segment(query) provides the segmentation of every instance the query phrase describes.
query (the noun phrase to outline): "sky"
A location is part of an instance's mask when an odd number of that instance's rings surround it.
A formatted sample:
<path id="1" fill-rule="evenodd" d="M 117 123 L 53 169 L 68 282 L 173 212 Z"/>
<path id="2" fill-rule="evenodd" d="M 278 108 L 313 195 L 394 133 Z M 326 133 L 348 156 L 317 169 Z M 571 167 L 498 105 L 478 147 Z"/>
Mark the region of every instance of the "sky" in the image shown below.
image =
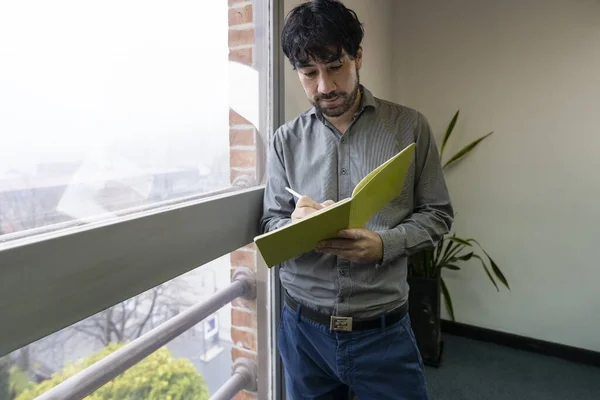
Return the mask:
<path id="1" fill-rule="evenodd" d="M 157 1 L 109 1 L 93 2 L 72 0 L 40 1 L 21 0 L 0 2 L 0 175 L 11 169 L 33 173 L 38 163 L 70 162 L 105 153 L 122 157 L 141 167 L 168 168 L 184 165 L 210 166 L 214 157 L 229 151 L 228 124 L 229 82 L 227 31 L 227 1 L 197 0 Z"/>

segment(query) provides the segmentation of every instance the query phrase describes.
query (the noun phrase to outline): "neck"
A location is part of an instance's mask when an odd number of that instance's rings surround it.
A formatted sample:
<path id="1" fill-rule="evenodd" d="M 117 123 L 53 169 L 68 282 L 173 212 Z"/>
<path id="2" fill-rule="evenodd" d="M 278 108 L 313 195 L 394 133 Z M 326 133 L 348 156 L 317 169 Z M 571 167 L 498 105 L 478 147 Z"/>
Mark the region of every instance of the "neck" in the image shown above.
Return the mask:
<path id="1" fill-rule="evenodd" d="M 346 132 L 345 131 L 354 119 L 354 116 L 357 112 L 361 103 L 362 95 L 362 90 L 359 90 L 356 98 L 354 103 L 350 109 L 343 114 L 338 117 L 325 117 L 326 119 L 342 132 Z"/>

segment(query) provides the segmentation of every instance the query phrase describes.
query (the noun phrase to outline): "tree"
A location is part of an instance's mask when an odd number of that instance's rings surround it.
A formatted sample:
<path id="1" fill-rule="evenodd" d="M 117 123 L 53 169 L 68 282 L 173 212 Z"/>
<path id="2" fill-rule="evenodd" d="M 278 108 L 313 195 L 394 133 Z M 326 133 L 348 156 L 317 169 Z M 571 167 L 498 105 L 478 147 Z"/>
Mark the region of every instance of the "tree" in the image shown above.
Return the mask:
<path id="1" fill-rule="evenodd" d="M 10 399 L 10 390 L 9 371 L 11 363 L 8 357 L 0 357 L 0 399 Z"/>
<path id="2" fill-rule="evenodd" d="M 94 339 L 104 347 L 113 342 L 122 342 L 134 340 L 148 331 L 165 322 L 193 304 L 191 301 L 187 301 L 183 295 L 194 293 L 193 289 L 183 280 L 177 279 L 158 286 L 87 318 L 69 328 L 90 338 Z"/>
<path id="3" fill-rule="evenodd" d="M 120 399 L 169 400 L 182 400 L 186 399 L 207 400 L 210 396 L 204 379 L 189 360 L 173 358 L 168 349 L 164 346 L 116 378 L 85 398 L 85 400 L 115 400 Z M 31 400 L 53 388 L 78 372 L 90 366 L 124 345 L 112 343 L 100 351 L 76 363 L 68 365 L 50 379 L 38 384 L 32 384 L 15 399 L 17 400 Z"/>

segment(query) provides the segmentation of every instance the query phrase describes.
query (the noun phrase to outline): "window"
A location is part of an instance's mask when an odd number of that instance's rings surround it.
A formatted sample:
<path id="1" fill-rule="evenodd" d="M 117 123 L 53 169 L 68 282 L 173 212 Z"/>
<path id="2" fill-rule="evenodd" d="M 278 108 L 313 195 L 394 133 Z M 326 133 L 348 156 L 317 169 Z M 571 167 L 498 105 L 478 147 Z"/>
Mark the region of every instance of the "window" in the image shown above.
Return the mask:
<path id="1" fill-rule="evenodd" d="M 138 1 L 109 1 L 93 4 L 62 0 L 50 3 L 26 1 L 0 5 L 0 104 L 0 131 L 4 135 L 0 161 L 0 241 L 32 234 L 42 227 L 58 229 L 73 221 L 86 223 L 131 213 L 137 210 L 232 187 L 232 180 L 240 176 L 256 177 L 255 128 L 259 125 L 258 72 L 253 66 L 252 52 L 254 48 L 252 2 L 239 2 L 229 9 L 226 1 L 199 2 L 190 0 L 173 3 Z M 242 28 L 229 29 L 230 22 Z"/>
<path id="2" fill-rule="evenodd" d="M 257 271 L 257 252 L 250 244 L 262 195 L 260 184 L 265 140 L 273 115 L 271 56 L 270 1 L 180 1 L 173 3 L 140 1 L 88 3 L 62 0 L 50 3 L 30 1 L 0 4 L 0 129 L 5 139 L 0 165 L 0 323 L 15 329 L 0 331 L 0 389 L 3 365 L 11 367 L 11 381 L 39 388 L 69 363 L 107 355 L 108 351 L 143 334 L 229 284 L 233 270 L 244 267 Z M 190 374 L 199 374 L 211 394 L 230 376 L 233 359 L 245 356 L 265 365 L 270 356 L 258 356 L 259 331 L 270 329 L 267 316 L 259 316 L 256 302 L 236 300 L 167 345 L 168 357 L 187 360 Z"/>

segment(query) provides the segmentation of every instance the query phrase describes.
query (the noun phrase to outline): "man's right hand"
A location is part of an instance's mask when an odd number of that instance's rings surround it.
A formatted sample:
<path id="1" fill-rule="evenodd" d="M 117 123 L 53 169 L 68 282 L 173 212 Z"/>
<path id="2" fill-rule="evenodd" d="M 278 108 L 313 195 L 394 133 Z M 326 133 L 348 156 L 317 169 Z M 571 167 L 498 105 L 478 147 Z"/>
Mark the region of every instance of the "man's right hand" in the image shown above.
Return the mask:
<path id="1" fill-rule="evenodd" d="M 322 203 L 319 203 L 306 196 L 303 196 L 297 201 L 295 209 L 291 216 L 292 222 L 296 222 L 308 216 L 321 209 L 336 203 L 332 200 L 328 200 Z"/>

